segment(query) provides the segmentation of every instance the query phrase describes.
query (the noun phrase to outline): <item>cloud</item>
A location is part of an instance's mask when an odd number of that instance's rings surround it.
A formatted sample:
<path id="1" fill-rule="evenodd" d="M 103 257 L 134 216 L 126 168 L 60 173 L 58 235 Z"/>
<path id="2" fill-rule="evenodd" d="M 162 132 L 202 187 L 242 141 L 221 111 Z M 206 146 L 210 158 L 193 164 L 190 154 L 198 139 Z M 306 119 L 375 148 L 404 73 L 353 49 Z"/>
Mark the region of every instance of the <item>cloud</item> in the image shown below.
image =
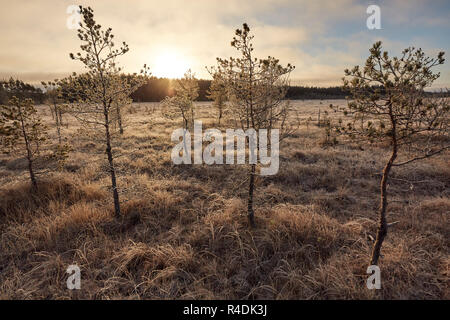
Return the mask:
<path id="1" fill-rule="evenodd" d="M 235 54 L 235 50 L 229 45 L 235 30 L 245 22 L 249 23 L 255 36 L 255 53 L 258 57 L 275 56 L 284 64 L 290 63 L 297 65 L 291 79 L 307 84 L 340 84 L 343 68 L 363 63 L 370 45 L 377 39 L 385 40 L 386 48 L 397 52 L 412 44 L 407 41 L 412 34 L 389 36 L 395 33 L 394 25 L 401 26 L 409 23 L 426 27 L 445 24 L 446 13 L 435 12 L 439 6 L 430 6 L 424 9 L 424 4 L 417 0 L 407 2 L 396 0 L 379 2 L 382 9 L 382 26 L 387 29 L 372 32 L 365 28 L 367 1 L 347 0 L 335 1 L 277 0 L 260 0 L 256 1 L 233 0 L 221 1 L 207 0 L 185 1 L 172 0 L 158 1 L 141 0 L 129 1 L 112 0 L 108 1 L 81 1 L 81 5 L 90 5 L 94 8 L 97 20 L 100 24 L 112 27 L 117 41 L 127 41 L 131 50 L 119 61 L 127 72 L 137 72 L 144 63 L 154 68 L 154 63 L 162 52 L 173 51 L 186 60 L 199 77 L 208 77 L 205 66 L 215 65 L 215 57 L 228 57 Z M 18 0 L 2 4 L 0 15 L 0 27 L 5 31 L 0 34 L 0 76 L 16 75 L 30 81 L 35 81 L 40 75 L 46 79 L 51 76 L 83 70 L 80 64 L 69 59 L 68 53 L 79 51 L 79 43 L 75 30 L 67 30 L 66 23 L 68 16 L 65 9 L 74 2 L 68 0 L 60 1 L 43 0 L 33 1 Z M 416 36 L 415 40 L 431 51 L 440 47 L 434 41 Z M 443 71 L 443 82 L 450 82 L 450 76 Z M 445 42 L 442 48 L 448 50 L 449 43 Z M 418 17 L 414 22 L 408 22 L 410 17 Z"/>

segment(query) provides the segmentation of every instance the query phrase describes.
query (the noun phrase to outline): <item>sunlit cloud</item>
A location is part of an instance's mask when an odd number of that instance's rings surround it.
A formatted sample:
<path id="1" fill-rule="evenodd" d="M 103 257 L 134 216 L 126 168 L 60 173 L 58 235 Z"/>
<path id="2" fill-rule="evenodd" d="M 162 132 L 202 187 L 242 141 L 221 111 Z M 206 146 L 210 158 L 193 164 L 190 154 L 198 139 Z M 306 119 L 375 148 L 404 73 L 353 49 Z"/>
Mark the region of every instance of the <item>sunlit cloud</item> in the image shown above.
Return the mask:
<path id="1" fill-rule="evenodd" d="M 155 76 L 178 77 L 189 68 L 200 78 L 210 77 L 204 66 L 214 65 L 216 57 L 227 57 L 236 54 L 230 44 L 235 29 L 245 22 L 249 23 L 255 36 L 255 54 L 261 58 L 271 55 L 279 58 L 283 64 L 291 63 L 297 66 L 291 77 L 295 83 L 309 85 L 339 85 L 345 68 L 363 63 L 371 44 L 377 40 L 384 40 L 385 48 L 395 54 L 399 54 L 403 48 L 412 45 L 423 48 L 429 56 L 443 50 L 450 54 L 450 5 L 438 0 L 429 6 L 420 1 L 374 1 L 380 5 L 382 14 L 382 30 L 369 31 L 366 27 L 366 9 L 369 3 L 365 1 L 348 0 L 334 1 L 268 1 L 245 1 L 241 0 L 213 1 L 200 0 L 194 1 L 123 1 L 115 0 L 110 1 L 80 1 L 82 5 L 92 5 L 99 24 L 112 27 L 117 40 L 127 42 L 131 50 L 119 61 L 126 72 L 137 72 L 147 63 Z M 69 53 L 79 51 L 79 44 L 75 30 L 69 30 L 66 26 L 67 15 L 66 10 L 72 1 L 19 1 L 4 2 L 0 14 L 1 40 L 0 55 L 0 77 L 16 76 L 28 81 L 37 82 L 56 76 L 60 77 L 73 71 L 82 71 L 82 65 L 69 59 Z M 446 86 L 450 84 L 448 64 L 441 69 L 442 76 L 437 85 Z"/>

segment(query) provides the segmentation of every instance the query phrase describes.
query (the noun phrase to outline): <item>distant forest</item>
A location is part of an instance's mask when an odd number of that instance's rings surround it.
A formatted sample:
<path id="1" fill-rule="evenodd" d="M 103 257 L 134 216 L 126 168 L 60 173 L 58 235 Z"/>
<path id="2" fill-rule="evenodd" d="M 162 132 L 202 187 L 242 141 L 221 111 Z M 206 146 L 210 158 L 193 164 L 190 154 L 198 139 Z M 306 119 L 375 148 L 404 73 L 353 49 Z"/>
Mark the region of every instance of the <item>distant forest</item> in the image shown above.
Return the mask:
<path id="1" fill-rule="evenodd" d="M 9 99 L 15 96 L 20 99 L 31 98 L 36 104 L 40 104 L 44 103 L 46 99 L 46 95 L 41 89 L 29 84 L 19 81 L 15 81 L 16 85 L 12 91 L 8 85 L 8 81 L 4 80 L 0 80 L 0 104 L 7 104 Z"/>
<path id="2" fill-rule="evenodd" d="M 167 96 L 172 96 L 173 92 L 171 89 L 171 79 L 165 78 L 159 78 L 153 77 L 149 80 L 148 84 L 140 88 L 132 94 L 132 97 L 135 102 L 158 102 L 162 100 Z M 291 86 L 288 90 L 286 98 L 295 100 L 304 99 L 334 99 L 345 98 L 348 94 L 347 92 L 343 91 L 341 87 L 326 87 L 328 88 L 317 87 Z M 198 80 L 199 90 L 199 94 L 198 101 L 208 101 L 207 92 L 211 84 L 211 80 L 203 80 Z"/>
<path id="3" fill-rule="evenodd" d="M 171 83 L 172 79 L 151 77 L 146 85 L 142 86 L 131 95 L 134 102 L 160 102 L 167 96 L 173 96 L 173 91 Z M 344 91 L 342 87 L 337 86 L 333 87 L 317 87 L 295 86 L 290 86 L 287 92 L 286 98 L 294 100 L 313 99 L 343 99 L 350 94 Z M 5 81 L 0 81 L 0 104 L 6 104 L 10 98 L 14 95 L 20 98 L 29 98 L 33 99 L 35 103 L 40 104 L 44 103 L 47 97 L 45 93 L 41 88 L 26 84 L 21 88 L 20 92 L 10 92 L 4 87 Z M 199 96 L 196 101 L 210 101 L 207 96 L 207 93 L 211 84 L 211 80 L 198 79 L 199 91 Z M 448 92 L 443 95 L 449 96 Z"/>

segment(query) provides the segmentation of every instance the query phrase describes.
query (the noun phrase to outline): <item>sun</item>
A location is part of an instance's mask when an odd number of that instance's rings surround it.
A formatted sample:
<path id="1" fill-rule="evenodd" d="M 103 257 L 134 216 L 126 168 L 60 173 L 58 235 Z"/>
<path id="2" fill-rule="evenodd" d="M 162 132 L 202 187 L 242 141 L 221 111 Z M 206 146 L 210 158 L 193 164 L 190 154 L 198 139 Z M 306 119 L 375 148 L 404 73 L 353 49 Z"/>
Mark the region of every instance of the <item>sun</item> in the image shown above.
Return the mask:
<path id="1" fill-rule="evenodd" d="M 176 51 L 164 51 L 157 56 L 155 60 L 154 66 L 152 72 L 153 75 L 159 77 L 175 78 L 179 78 L 183 77 L 184 73 L 190 68 L 189 61 L 184 57 Z"/>

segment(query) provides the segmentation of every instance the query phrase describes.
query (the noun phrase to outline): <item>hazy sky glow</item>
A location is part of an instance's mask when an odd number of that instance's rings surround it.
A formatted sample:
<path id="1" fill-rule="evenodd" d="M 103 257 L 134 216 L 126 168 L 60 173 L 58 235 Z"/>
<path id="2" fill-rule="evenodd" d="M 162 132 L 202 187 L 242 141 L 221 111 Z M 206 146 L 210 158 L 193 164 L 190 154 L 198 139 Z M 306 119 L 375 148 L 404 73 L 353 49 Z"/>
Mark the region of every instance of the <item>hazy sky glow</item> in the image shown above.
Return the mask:
<path id="1" fill-rule="evenodd" d="M 436 87 L 450 87 L 450 0 L 421 1 L 417 0 L 394 0 L 376 1 L 337 0 L 333 1 L 271 0 L 192 0 L 188 1 L 158 0 L 105 0 L 72 2 L 64 0 L 14 1 L 1 0 L 0 21 L 0 78 L 15 76 L 30 82 L 37 82 L 63 76 L 70 72 L 83 70 L 79 62 L 70 60 L 69 53 L 79 51 L 79 41 L 74 30 L 66 28 L 68 6 L 74 4 L 90 5 L 95 10 L 96 20 L 103 26 L 112 28 L 117 42 L 126 41 L 131 49 L 119 62 L 127 72 L 138 72 L 143 64 L 147 63 L 156 76 L 179 76 L 184 68 L 191 68 L 200 78 L 209 78 L 204 66 L 215 65 L 215 57 L 228 57 L 235 54 L 230 44 L 235 29 L 247 21 L 255 36 L 255 54 L 261 58 L 271 55 L 279 58 L 284 65 L 289 62 L 297 66 L 291 77 L 295 84 L 323 86 L 340 85 L 344 69 L 364 62 L 371 44 L 377 40 L 382 40 L 385 49 L 398 56 L 402 49 L 409 46 L 422 47 L 428 55 L 435 55 L 442 50 L 446 52 L 447 62 L 440 68 L 441 78 L 436 82 Z M 366 26 L 366 9 L 372 3 L 381 7 L 381 30 L 368 30 Z"/>

